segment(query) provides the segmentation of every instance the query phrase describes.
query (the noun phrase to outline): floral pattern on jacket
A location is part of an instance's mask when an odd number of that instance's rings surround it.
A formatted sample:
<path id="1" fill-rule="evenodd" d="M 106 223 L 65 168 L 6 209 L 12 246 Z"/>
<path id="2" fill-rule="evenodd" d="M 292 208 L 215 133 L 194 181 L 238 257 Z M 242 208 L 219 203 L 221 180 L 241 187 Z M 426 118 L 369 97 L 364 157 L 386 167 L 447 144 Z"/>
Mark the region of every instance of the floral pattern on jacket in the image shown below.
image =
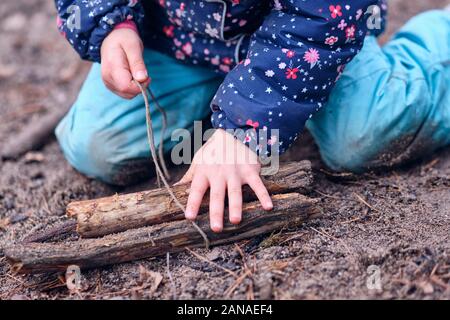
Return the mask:
<path id="1" fill-rule="evenodd" d="M 386 6 L 385 0 L 148 0 L 55 0 L 59 15 L 58 28 L 84 60 L 100 61 L 100 48 L 103 40 L 116 25 L 127 20 L 134 20 L 146 46 L 172 56 L 187 63 L 209 67 L 226 76 L 211 104 L 213 125 L 217 128 L 236 129 L 236 137 L 262 155 L 269 155 L 274 144 L 281 154 L 295 141 L 309 118 L 326 104 L 332 88 L 347 64 L 361 49 L 365 36 L 370 33 L 379 34 L 383 31 Z M 273 129 L 278 129 L 278 135 L 272 136 Z M 260 132 L 265 132 L 268 137 L 263 137 Z"/>

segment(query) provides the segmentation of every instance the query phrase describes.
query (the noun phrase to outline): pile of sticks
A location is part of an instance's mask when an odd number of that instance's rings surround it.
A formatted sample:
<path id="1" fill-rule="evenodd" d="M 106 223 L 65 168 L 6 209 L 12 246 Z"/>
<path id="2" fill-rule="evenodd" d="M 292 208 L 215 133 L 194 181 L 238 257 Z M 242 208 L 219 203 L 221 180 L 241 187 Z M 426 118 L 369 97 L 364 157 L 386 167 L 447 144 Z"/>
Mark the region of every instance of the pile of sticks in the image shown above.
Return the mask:
<path id="1" fill-rule="evenodd" d="M 183 213 L 173 202 L 165 189 L 156 189 L 140 192 L 113 196 L 97 199 L 70 203 L 67 208 L 68 216 L 77 221 L 68 222 L 58 230 L 53 230 L 45 236 L 31 236 L 32 241 L 23 241 L 5 248 L 5 256 L 10 263 L 13 271 L 21 273 L 38 273 L 64 271 L 70 265 L 76 265 L 83 269 L 92 268 L 145 258 L 163 255 L 169 252 L 178 252 L 188 248 L 200 247 L 204 245 L 204 239 L 191 223 L 185 220 Z M 226 222 L 222 233 L 214 233 L 210 230 L 207 212 L 209 200 L 207 196 L 203 201 L 197 224 L 206 233 L 211 245 L 221 245 L 276 231 L 288 226 L 295 226 L 320 213 L 317 199 L 306 197 L 312 186 L 312 173 L 310 161 L 302 161 L 282 164 L 277 174 L 265 178 L 264 183 L 273 199 L 274 209 L 269 212 L 263 210 L 251 189 L 244 187 L 243 221 L 237 226 Z M 48 242 L 52 235 L 76 230 L 80 237 L 77 241 Z M 173 191 L 182 204 L 186 204 L 189 193 L 189 184 L 173 186 Z"/>

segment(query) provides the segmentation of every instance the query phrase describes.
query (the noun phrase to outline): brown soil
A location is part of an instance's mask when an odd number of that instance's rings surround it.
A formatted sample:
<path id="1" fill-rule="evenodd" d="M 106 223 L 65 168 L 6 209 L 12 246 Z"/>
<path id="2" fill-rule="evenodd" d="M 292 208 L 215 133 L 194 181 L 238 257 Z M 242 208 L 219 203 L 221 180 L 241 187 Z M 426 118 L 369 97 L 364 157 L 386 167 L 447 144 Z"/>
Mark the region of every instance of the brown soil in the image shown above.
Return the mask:
<path id="1" fill-rule="evenodd" d="M 233 276 L 187 252 L 171 256 L 170 265 L 173 283 L 168 279 L 165 258 L 150 259 L 84 272 L 80 295 L 70 295 L 66 287 L 59 282 L 58 275 L 18 276 L 11 273 L 0 249 L 0 299 L 71 298 L 100 299 L 119 298 L 187 298 L 274 298 L 279 299 L 326 298 L 377 298 L 450 299 L 450 150 L 445 150 L 404 168 L 360 176 L 328 174 L 321 162 L 311 139 L 305 136 L 285 159 L 311 159 L 315 168 L 315 196 L 320 197 L 323 216 L 296 229 L 239 243 L 248 266 L 254 269 L 252 276 L 246 278 L 233 290 L 228 290 L 235 282 Z M 67 108 L 73 100 L 89 67 L 89 63 L 81 62 L 55 30 L 53 3 L 43 0 L 4 1 L 0 9 L 0 28 L 2 42 L 0 48 L 0 144 L 13 138 L 16 132 L 54 108 Z M 73 170 L 67 163 L 53 139 L 32 162 L 30 155 L 15 161 L 0 162 L 0 247 L 13 239 L 21 239 L 32 232 L 64 220 L 65 205 L 72 200 L 93 198 L 118 192 L 127 192 L 150 187 L 154 182 L 125 189 L 114 189 L 99 182 L 87 179 Z M 423 1 L 391 0 L 389 33 L 399 27 L 407 18 L 420 11 L 444 6 L 445 0 Z M 244 268 L 244 261 L 236 246 L 223 246 L 210 251 L 198 250 L 194 252 L 214 260 L 218 264 L 238 273 Z M 380 291 L 369 290 L 366 285 L 370 265 L 379 266 L 382 286 Z M 158 278 L 157 272 L 164 278 L 157 288 L 151 286 Z M 185 168 L 175 168 L 179 176 Z"/>

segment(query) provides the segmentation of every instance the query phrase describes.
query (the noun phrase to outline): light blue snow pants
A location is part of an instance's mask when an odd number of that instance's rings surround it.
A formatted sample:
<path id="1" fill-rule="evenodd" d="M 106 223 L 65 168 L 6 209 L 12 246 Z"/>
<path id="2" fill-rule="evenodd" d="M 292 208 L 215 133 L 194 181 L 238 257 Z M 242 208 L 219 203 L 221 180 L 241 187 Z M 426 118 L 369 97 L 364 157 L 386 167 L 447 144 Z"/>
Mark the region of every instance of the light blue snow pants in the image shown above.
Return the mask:
<path id="1" fill-rule="evenodd" d="M 450 12 L 437 10 L 421 14 L 410 20 L 382 49 L 374 37 L 368 37 L 361 52 L 347 67 L 333 90 L 327 105 L 307 123 L 307 127 L 315 139 L 324 162 L 334 170 L 346 170 L 358 172 L 377 167 L 390 166 L 427 154 L 450 144 Z M 64 154 L 72 166 L 84 174 L 108 183 L 124 185 L 148 177 L 152 170 L 149 160 L 149 149 L 146 135 L 145 110 L 142 97 L 124 100 L 108 90 L 102 82 L 99 64 L 94 64 L 73 107 L 56 129 L 56 134 Z M 164 140 L 164 148 L 167 153 L 176 142 L 170 140 L 171 132 L 178 128 L 192 128 L 194 121 L 207 117 L 210 111 L 209 103 L 222 80 L 217 74 L 206 69 L 184 64 L 155 51 L 145 50 L 144 59 L 152 79 L 151 87 L 161 105 L 167 112 L 169 124 Z M 161 127 L 161 115 L 156 111 L 152 111 L 156 143 L 160 141 Z"/>
<path id="2" fill-rule="evenodd" d="M 395 165 L 431 153 L 437 149 L 450 144 L 450 11 L 437 10 L 423 13 L 413 18 L 385 45 L 381 48 L 374 37 L 367 38 L 361 52 L 347 65 L 343 74 L 333 90 L 326 107 L 317 114 L 307 123 L 307 127 L 317 142 L 323 160 L 332 169 L 360 172 L 373 168 Z"/>

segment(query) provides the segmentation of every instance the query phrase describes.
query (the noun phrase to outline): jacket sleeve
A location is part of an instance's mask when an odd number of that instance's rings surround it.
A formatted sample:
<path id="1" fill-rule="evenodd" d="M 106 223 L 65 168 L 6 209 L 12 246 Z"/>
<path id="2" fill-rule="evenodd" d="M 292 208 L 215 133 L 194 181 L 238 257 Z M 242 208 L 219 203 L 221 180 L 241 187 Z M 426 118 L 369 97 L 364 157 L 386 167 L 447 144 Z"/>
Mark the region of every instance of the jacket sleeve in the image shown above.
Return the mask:
<path id="1" fill-rule="evenodd" d="M 142 6 L 138 0 L 55 0 L 58 16 L 57 21 L 59 30 L 66 38 L 83 59 L 100 62 L 100 49 L 102 42 L 113 29 L 115 25 L 125 21 L 132 20 L 136 23 L 139 30 L 142 26 L 144 15 L 144 11 Z"/>
<path id="2" fill-rule="evenodd" d="M 252 36 L 247 57 L 228 73 L 212 101 L 212 123 L 215 128 L 234 129 L 234 135 L 261 156 L 273 154 L 275 145 L 278 153 L 283 153 L 296 139 L 308 119 L 326 103 L 331 90 L 345 66 L 361 49 L 364 38 L 368 32 L 367 9 L 372 5 L 378 5 L 378 0 L 349 0 L 345 1 L 313 0 L 275 0 L 273 9 L 260 27 Z"/>

